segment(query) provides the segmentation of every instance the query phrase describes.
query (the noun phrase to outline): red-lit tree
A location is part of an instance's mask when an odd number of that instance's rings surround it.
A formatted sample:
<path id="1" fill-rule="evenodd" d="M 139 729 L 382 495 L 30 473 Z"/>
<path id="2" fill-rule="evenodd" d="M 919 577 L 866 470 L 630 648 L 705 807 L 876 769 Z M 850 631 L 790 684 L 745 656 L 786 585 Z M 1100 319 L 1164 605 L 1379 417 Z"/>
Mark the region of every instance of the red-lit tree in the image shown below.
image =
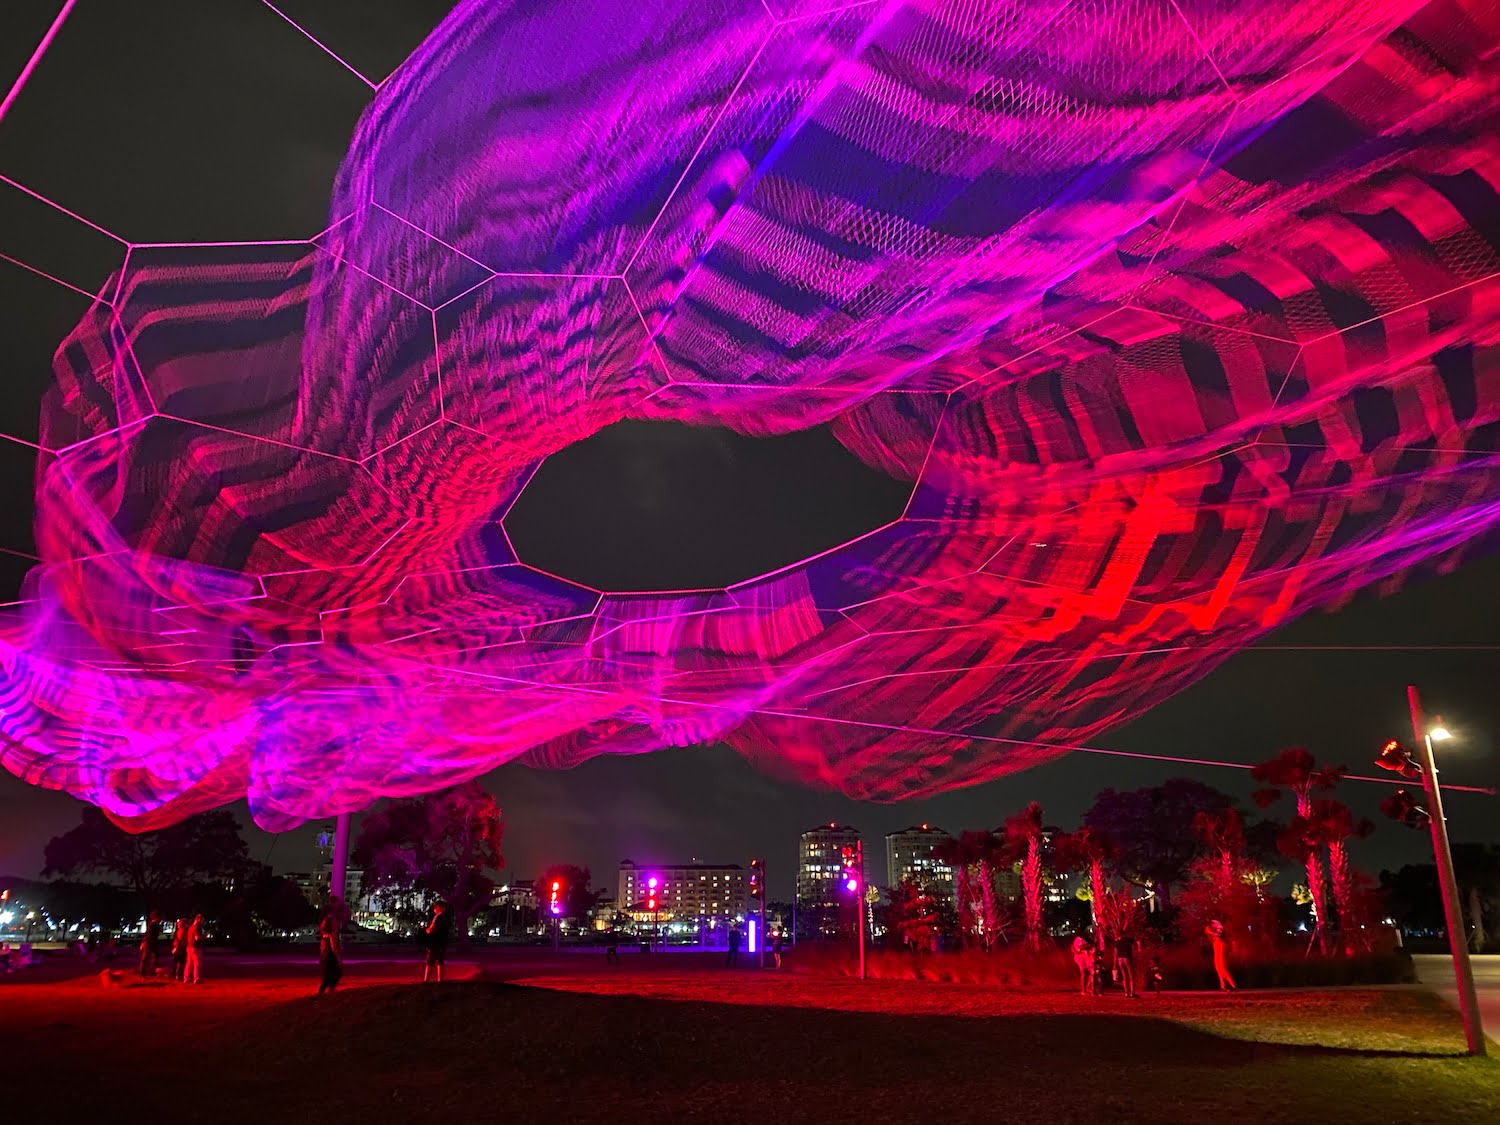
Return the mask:
<path id="1" fill-rule="evenodd" d="M 1194 817 L 1202 810 L 1227 807 L 1234 802 L 1230 796 L 1194 778 L 1170 778 L 1160 785 L 1127 791 L 1102 790 L 1084 816 L 1085 824 L 1107 835 L 1116 851 L 1110 864 L 1117 876 L 1150 892 L 1152 906 L 1170 904 L 1173 887 L 1188 878 L 1199 851 L 1192 827 Z"/>
<path id="2" fill-rule="evenodd" d="M 1310 818 L 1320 824 L 1320 833 L 1327 842 L 1332 887 L 1338 922 L 1347 952 L 1352 953 L 1368 946 L 1373 934 L 1369 927 L 1375 922 L 1368 907 L 1369 891 L 1361 887 L 1349 855 L 1349 841 L 1354 838 L 1364 838 L 1374 832 L 1374 824 L 1369 820 L 1356 818 L 1344 803 L 1330 798 L 1322 798 L 1312 802 Z"/>
<path id="3" fill-rule="evenodd" d="M 915 879 L 907 878 L 897 885 L 888 889 L 889 904 L 886 913 L 889 930 L 900 935 L 902 943 L 914 956 L 934 949 L 939 928 L 939 921 L 936 904 L 931 894 Z"/>
<path id="4" fill-rule="evenodd" d="M 996 877 L 1000 867 L 1008 861 L 1005 845 L 996 833 L 980 830 L 966 830 L 957 837 L 935 845 L 932 855 L 935 861 L 953 867 L 955 882 L 955 902 L 961 939 L 967 949 L 976 933 L 985 949 L 989 951 L 1004 929 L 1003 911 L 996 886 Z"/>
<path id="5" fill-rule="evenodd" d="M 1043 810 L 1039 803 L 1033 801 L 1021 812 L 1007 819 L 1000 833 L 1007 858 L 1019 863 L 1021 871 L 1025 924 L 1028 947 L 1033 950 L 1041 949 L 1043 934 L 1043 872 L 1042 853 L 1044 842 Z"/>
<path id="6" fill-rule="evenodd" d="M 978 928 L 976 915 L 977 897 L 974 876 L 975 857 L 967 839 L 969 833 L 962 833 L 957 837 L 946 839 L 934 846 L 932 856 L 934 862 L 951 867 L 954 873 L 955 910 L 959 937 L 964 949 L 969 947 Z"/>
<path id="7" fill-rule="evenodd" d="M 1262 942 L 1269 942 L 1274 934 L 1267 910 L 1254 882 L 1258 866 L 1249 854 L 1246 831 L 1240 813 L 1232 807 L 1201 811 L 1194 819 L 1193 830 L 1203 849 L 1190 870 L 1190 879 L 1180 901 L 1186 915 L 1186 932 L 1194 933 L 1213 920 L 1219 920 L 1233 938 L 1253 937 Z"/>
<path id="8" fill-rule="evenodd" d="M 1293 747 L 1252 768 L 1252 777 L 1264 786 L 1253 795 L 1258 807 L 1267 808 L 1286 791 L 1295 797 L 1297 818 L 1304 821 L 1312 817 L 1313 792 L 1331 790 L 1346 771 L 1346 767 L 1320 767 L 1308 751 L 1300 747 Z M 1295 843 L 1300 833 L 1283 834 L 1283 852 L 1304 863 L 1315 914 L 1315 933 L 1320 944 L 1326 949 L 1329 914 L 1326 871 L 1323 859 L 1323 845 L 1303 847 Z M 1298 855 L 1286 851 L 1288 843 Z"/>
<path id="9" fill-rule="evenodd" d="M 1108 887 L 1107 864 L 1114 854 L 1114 846 L 1106 834 L 1095 828 L 1084 826 L 1074 832 L 1059 836 L 1053 843 L 1054 866 L 1060 871 L 1084 871 L 1088 878 L 1093 922 L 1096 932 L 1100 931 L 1102 923 L 1101 912 Z"/>

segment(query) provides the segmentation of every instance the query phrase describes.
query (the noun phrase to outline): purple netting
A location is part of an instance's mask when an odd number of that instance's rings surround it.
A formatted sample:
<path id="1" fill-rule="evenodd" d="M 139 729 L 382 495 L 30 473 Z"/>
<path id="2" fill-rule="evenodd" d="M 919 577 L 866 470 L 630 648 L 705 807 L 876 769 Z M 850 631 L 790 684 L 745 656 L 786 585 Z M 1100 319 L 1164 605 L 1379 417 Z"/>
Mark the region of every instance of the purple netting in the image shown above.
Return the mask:
<path id="1" fill-rule="evenodd" d="M 1150 707 L 1288 618 L 1423 564 L 1450 566 L 1496 526 L 1499 405 L 1495 11 L 1488 5 L 1338 2 L 771 5 L 745 1 L 507 5 L 465 2 L 378 91 L 345 158 L 327 231 L 306 245 L 131 247 L 125 266 L 60 351 L 43 418 L 38 569 L 0 639 L 5 767 L 147 827 L 244 795 L 267 828 L 461 781 L 515 758 L 558 767 L 593 756 L 723 740 L 764 767 L 866 798 L 898 798 L 979 781 L 1041 762 Z M 514 556 L 504 514 L 542 458 L 625 417 L 781 433 L 827 422 L 855 456 L 915 488 L 904 519 L 818 557 L 725 590 L 610 595 L 540 573 Z"/>

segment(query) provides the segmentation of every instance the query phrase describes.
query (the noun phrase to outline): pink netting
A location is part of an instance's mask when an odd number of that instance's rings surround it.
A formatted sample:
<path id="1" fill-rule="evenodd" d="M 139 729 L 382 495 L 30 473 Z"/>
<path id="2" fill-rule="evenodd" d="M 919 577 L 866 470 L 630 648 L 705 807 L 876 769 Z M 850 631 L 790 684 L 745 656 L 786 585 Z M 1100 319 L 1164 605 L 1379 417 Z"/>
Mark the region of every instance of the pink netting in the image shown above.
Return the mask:
<path id="1" fill-rule="evenodd" d="M 1450 566 L 1494 529 L 1500 509 L 1498 18 L 1493 4 L 1323 0 L 827 4 L 744 0 L 498 4 L 469 0 L 376 92 L 342 169 L 328 230 L 308 245 L 138 246 L 58 354 L 38 489 L 41 565 L 0 637 L 5 767 L 146 827 L 245 795 L 266 828 L 458 782 L 518 757 L 542 766 L 719 740 L 773 770 L 865 798 L 897 798 L 975 782 L 1039 763 L 1150 707 L 1290 617 L 1424 564 Z M 915 486 L 905 518 L 824 555 L 725 590 L 611 596 L 539 573 L 512 553 L 504 513 L 540 459 L 624 417 L 782 433 L 824 423 L 865 463 Z"/>

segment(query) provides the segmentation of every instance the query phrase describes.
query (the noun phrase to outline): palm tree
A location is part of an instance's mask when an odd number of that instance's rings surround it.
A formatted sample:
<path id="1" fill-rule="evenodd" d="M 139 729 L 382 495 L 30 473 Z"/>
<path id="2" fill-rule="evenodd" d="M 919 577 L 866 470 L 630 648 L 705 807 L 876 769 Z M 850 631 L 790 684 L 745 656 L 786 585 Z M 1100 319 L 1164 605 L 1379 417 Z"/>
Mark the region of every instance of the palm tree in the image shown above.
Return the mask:
<path id="1" fill-rule="evenodd" d="M 1366 837 L 1374 831 L 1374 823 L 1364 819 L 1357 819 L 1346 805 L 1334 799 L 1324 798 L 1312 802 L 1310 819 L 1318 824 L 1320 835 L 1326 840 L 1329 851 L 1333 895 L 1339 923 L 1347 951 L 1352 953 L 1359 940 L 1360 913 L 1356 900 L 1354 873 L 1349 859 L 1348 842 L 1353 837 Z"/>
<path id="2" fill-rule="evenodd" d="M 1215 887 L 1222 894 L 1226 893 L 1239 879 L 1240 870 L 1244 866 L 1245 838 L 1243 823 L 1237 809 L 1229 808 L 1199 811 L 1193 821 L 1194 831 L 1212 855 Z"/>
<path id="3" fill-rule="evenodd" d="M 1306 820 L 1312 816 L 1313 792 L 1331 790 L 1346 771 L 1346 767 L 1319 767 L 1314 757 L 1302 747 L 1293 747 L 1254 767 L 1251 772 L 1253 778 L 1265 787 L 1255 792 L 1252 797 L 1260 808 L 1267 808 L 1286 791 L 1295 795 L 1297 819 Z M 1326 926 L 1329 915 L 1327 908 L 1327 879 L 1321 845 L 1305 849 L 1298 849 L 1300 862 L 1306 867 L 1315 916 L 1315 937 L 1326 950 Z"/>
<path id="4" fill-rule="evenodd" d="M 1005 854 L 1013 860 L 1020 860 L 1025 922 L 1028 947 L 1035 951 L 1041 948 L 1043 931 L 1043 889 L 1042 850 L 1044 839 L 1042 806 L 1033 801 L 1021 812 L 1007 819 L 1000 833 L 1004 843 Z"/>
<path id="5" fill-rule="evenodd" d="M 931 853 L 933 861 L 952 868 L 954 875 L 955 905 L 960 939 L 965 949 L 970 946 L 974 930 L 974 889 L 970 876 L 974 860 L 963 833 L 958 837 L 946 839 L 935 845 Z"/>
<path id="6" fill-rule="evenodd" d="M 1314 811 L 1310 806 L 1310 816 L 1294 816 L 1278 838 L 1278 847 L 1282 854 L 1304 865 L 1311 875 L 1315 863 L 1321 876 L 1322 871 L 1322 853 L 1333 841 L 1338 826 L 1326 816 L 1311 815 Z M 1329 917 L 1325 912 L 1327 901 L 1327 886 L 1320 892 L 1309 886 L 1309 894 L 1314 912 L 1315 936 L 1326 953 Z"/>
<path id="7" fill-rule="evenodd" d="M 1096 934 L 1102 932 L 1101 911 L 1107 889 L 1107 876 L 1106 863 L 1115 855 L 1115 848 L 1109 837 L 1100 830 L 1084 825 L 1076 831 L 1059 837 L 1053 843 L 1055 861 L 1060 868 L 1066 870 L 1086 870 L 1088 874 L 1093 923 Z"/>
<path id="8" fill-rule="evenodd" d="M 1476 953 L 1484 953 L 1488 940 L 1488 932 L 1485 924 L 1484 904 L 1487 899 L 1493 902 L 1500 889 L 1500 845 L 1486 845 L 1478 843 L 1459 843 L 1453 845 L 1452 851 L 1458 881 L 1464 889 L 1472 932 L 1470 936 L 1471 950 Z"/>
<path id="9" fill-rule="evenodd" d="M 995 880 L 997 868 L 1005 861 L 1004 845 L 994 832 L 974 830 L 962 832 L 962 836 L 973 863 L 977 866 L 982 944 L 987 953 L 992 950 L 995 940 L 1001 931 L 1001 915 Z"/>
<path id="10" fill-rule="evenodd" d="M 952 867 L 955 875 L 955 888 L 962 940 L 967 948 L 976 930 L 986 951 L 991 948 L 996 937 L 1002 930 L 999 904 L 995 883 L 996 868 L 1004 859 L 1002 844 L 993 832 L 978 830 L 965 830 L 957 837 L 942 842 L 933 848 L 933 860 Z"/>

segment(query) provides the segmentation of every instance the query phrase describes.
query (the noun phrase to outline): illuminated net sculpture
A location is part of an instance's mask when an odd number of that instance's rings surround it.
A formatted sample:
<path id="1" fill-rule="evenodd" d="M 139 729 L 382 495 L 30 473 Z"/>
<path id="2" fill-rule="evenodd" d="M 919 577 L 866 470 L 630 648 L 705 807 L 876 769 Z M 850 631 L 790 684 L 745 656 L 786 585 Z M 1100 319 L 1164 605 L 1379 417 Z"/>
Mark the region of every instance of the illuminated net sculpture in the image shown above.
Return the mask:
<path id="1" fill-rule="evenodd" d="M 57 357 L 39 460 L 39 565 L 0 637 L 4 766 L 31 782 L 70 791 L 143 828 L 244 796 L 268 829 L 462 781 L 517 757 L 541 766 L 720 740 L 765 768 L 866 798 L 893 799 L 975 782 L 1040 763 L 1151 707 L 1290 617 L 1421 566 L 1450 567 L 1492 535 L 1500 509 L 1498 15 L 1492 4 L 1328 0 L 827 4 L 774 0 L 501 5 L 468 0 L 377 91 L 344 162 L 325 234 L 294 246 L 136 246 Z M 866 464 L 914 485 L 905 518 L 825 554 L 723 591 L 609 594 L 540 573 L 514 554 L 503 516 L 542 458 L 625 417 L 783 433 L 825 423 Z"/>

